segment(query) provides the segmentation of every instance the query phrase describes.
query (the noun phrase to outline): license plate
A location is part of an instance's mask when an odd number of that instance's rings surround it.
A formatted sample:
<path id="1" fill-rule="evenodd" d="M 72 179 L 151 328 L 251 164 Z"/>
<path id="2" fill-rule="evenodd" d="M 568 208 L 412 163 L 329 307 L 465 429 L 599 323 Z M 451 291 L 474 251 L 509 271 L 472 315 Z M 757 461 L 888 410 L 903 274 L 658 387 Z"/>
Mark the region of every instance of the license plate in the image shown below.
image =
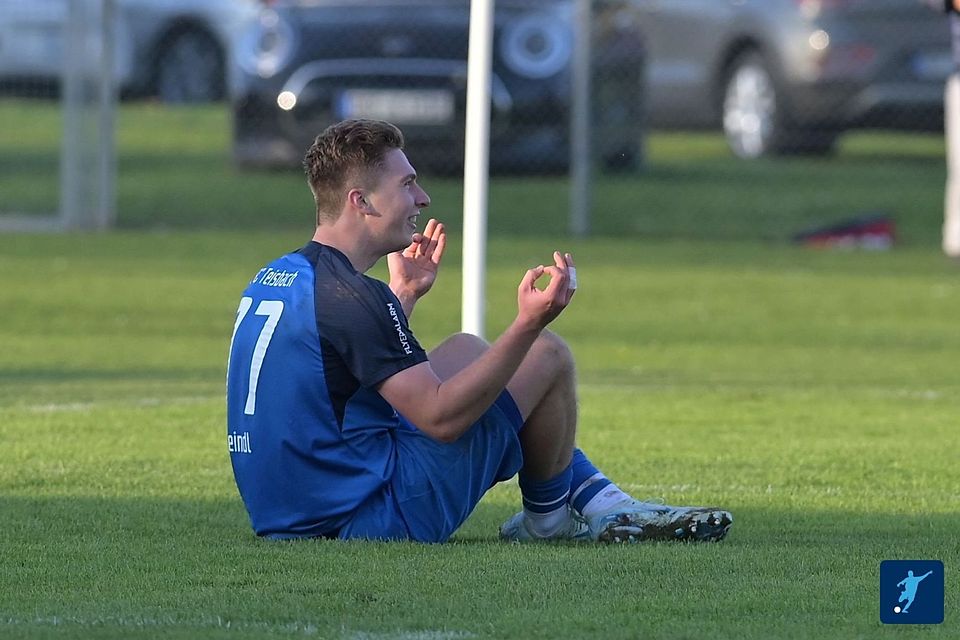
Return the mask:
<path id="1" fill-rule="evenodd" d="M 339 99 L 339 111 L 342 118 L 363 118 L 385 120 L 398 124 L 437 125 L 449 124 L 453 121 L 455 108 L 453 92 L 444 90 L 397 90 L 351 89 L 342 92 Z"/>

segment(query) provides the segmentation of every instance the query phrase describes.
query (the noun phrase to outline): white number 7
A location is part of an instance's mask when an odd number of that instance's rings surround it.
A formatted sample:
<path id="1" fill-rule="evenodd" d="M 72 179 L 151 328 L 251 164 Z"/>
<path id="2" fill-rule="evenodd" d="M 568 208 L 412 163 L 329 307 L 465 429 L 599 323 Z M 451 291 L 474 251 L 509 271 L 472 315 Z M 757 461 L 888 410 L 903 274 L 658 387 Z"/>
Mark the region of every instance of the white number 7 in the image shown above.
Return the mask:
<path id="1" fill-rule="evenodd" d="M 256 406 L 256 393 L 259 376 L 265 354 L 284 309 L 283 301 L 271 300 L 260 301 L 254 315 L 268 316 L 255 345 L 250 367 L 249 380 L 249 387 L 244 412 L 248 415 L 254 415 Z M 252 298 L 245 296 L 241 300 L 237 313 L 231 345 L 231 354 L 234 339 L 238 328 L 250 309 L 253 302 Z"/>

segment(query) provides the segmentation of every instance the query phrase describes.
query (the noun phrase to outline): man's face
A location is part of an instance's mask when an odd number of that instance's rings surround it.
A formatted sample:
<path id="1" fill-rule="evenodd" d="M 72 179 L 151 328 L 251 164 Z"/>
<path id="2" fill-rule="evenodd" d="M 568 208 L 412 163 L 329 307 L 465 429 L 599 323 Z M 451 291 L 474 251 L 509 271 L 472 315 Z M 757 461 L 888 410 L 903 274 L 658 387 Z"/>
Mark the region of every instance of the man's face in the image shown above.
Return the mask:
<path id="1" fill-rule="evenodd" d="M 401 250 L 410 244 L 412 235 L 416 231 L 418 217 L 422 208 L 429 206 L 430 198 L 417 182 L 416 172 L 401 149 L 392 149 L 384 157 L 384 167 L 374 188 L 368 192 L 366 199 L 374 214 L 368 219 L 375 236 L 383 243 L 385 252 Z"/>

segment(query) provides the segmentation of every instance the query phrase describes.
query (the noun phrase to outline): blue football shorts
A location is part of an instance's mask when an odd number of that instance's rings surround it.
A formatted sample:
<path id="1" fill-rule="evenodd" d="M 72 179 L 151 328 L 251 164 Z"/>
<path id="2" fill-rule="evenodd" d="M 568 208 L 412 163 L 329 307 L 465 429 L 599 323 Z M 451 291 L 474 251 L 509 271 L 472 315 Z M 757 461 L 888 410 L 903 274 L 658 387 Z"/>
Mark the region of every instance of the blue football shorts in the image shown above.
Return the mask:
<path id="1" fill-rule="evenodd" d="M 523 461 L 519 435 L 522 424 L 522 417 L 511 395 L 505 390 L 482 417 L 456 442 L 446 444 L 433 440 L 401 417 L 404 426 L 396 430 L 397 458 L 393 477 L 383 490 L 375 494 L 360 506 L 337 536 L 341 539 L 410 540 L 432 543 L 444 542 L 463 524 L 487 490 L 496 483 L 513 477 L 521 468 Z"/>

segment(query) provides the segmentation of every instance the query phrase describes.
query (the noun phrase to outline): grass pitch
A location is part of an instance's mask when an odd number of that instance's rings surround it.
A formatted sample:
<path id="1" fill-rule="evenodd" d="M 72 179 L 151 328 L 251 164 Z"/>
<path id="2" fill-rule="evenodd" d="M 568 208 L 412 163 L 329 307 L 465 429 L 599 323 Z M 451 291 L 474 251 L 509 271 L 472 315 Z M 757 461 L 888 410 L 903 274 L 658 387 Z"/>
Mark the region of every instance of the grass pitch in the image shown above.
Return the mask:
<path id="1" fill-rule="evenodd" d="M 521 272 L 557 247 L 575 252 L 581 289 L 555 328 L 569 339 L 581 366 L 581 444 L 609 475 L 638 497 L 721 505 L 736 515 L 729 539 L 717 545 L 515 546 L 496 541 L 497 525 L 517 510 L 519 495 L 514 483 L 495 487 L 450 545 L 315 542 L 271 543 L 253 537 L 232 480 L 224 439 L 224 363 L 239 291 L 264 260 L 304 243 L 308 233 L 120 233 L 98 236 L 0 236 L 0 516 L 0 638 L 330 638 L 341 639 L 584 638 L 952 638 L 960 633 L 958 416 L 960 399 L 955 355 L 960 351 L 958 268 L 927 246 L 880 253 L 826 253 L 758 243 L 493 237 L 490 244 L 489 333 L 495 334 L 511 319 Z M 878 615 L 878 564 L 885 559 L 941 559 L 946 564 L 946 622 L 939 626 L 883 628 Z M 441 279 L 413 316 L 413 328 L 427 347 L 458 328 L 460 239 L 454 238 Z"/>
<path id="2" fill-rule="evenodd" d="M 234 486 L 225 445 L 224 368 L 239 291 L 263 262 L 304 243 L 310 232 L 310 197 L 299 173 L 239 173 L 229 163 L 229 120 L 223 108 L 168 109 L 149 104 L 122 105 L 118 124 L 120 232 L 97 236 L 0 236 L 0 638 L 325 638 L 359 640 L 458 640 L 468 638 L 793 638 L 958 637 L 960 601 L 960 471 L 958 465 L 960 268 L 938 254 L 944 172 L 941 136 L 849 135 L 836 157 L 732 162 L 717 135 L 652 134 L 649 168 L 639 176 L 601 177 L 594 192 L 593 240 L 565 240 L 567 183 L 563 178 L 497 179 L 491 186 L 488 334 L 495 335 L 514 314 L 516 286 L 525 268 L 541 262 L 556 248 L 574 251 L 582 284 L 573 305 L 554 325 L 570 342 L 581 368 L 581 445 L 609 475 L 638 497 L 724 506 L 737 518 L 729 538 L 719 545 L 516 546 L 497 543 L 496 527 L 519 507 L 515 483 L 494 488 L 450 545 L 314 542 L 272 543 L 254 539 Z M 0 102 L 0 212 L 38 213 L 56 208 L 60 115 L 47 103 Z M 884 628 L 879 622 L 878 567 L 883 559 L 941 559 L 946 565 L 946 622 L 940 626 Z M 898 224 L 898 248 L 881 253 L 805 251 L 785 242 L 795 231 L 869 211 L 889 213 Z M 453 236 L 441 279 L 412 318 L 420 342 L 429 347 L 459 328 L 459 238 Z M 457 235 L 462 192 L 458 181 L 424 178 L 434 207 Z"/>

